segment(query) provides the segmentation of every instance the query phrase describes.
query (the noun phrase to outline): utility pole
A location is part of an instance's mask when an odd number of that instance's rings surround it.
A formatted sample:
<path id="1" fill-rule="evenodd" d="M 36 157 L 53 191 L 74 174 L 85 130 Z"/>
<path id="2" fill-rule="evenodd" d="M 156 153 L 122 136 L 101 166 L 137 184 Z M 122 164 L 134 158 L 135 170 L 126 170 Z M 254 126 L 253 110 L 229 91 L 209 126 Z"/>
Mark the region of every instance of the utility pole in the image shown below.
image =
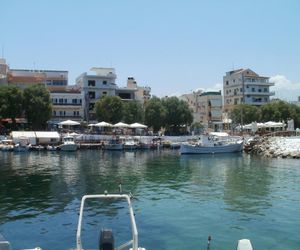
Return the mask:
<path id="1" fill-rule="evenodd" d="M 243 116 L 243 106 L 245 103 L 245 92 L 244 85 L 245 87 L 244 82 L 244 76 L 242 71 L 242 100 L 241 105 L 242 103 L 241 108 L 241 130 L 243 134 L 243 123 L 244 125 Z"/>

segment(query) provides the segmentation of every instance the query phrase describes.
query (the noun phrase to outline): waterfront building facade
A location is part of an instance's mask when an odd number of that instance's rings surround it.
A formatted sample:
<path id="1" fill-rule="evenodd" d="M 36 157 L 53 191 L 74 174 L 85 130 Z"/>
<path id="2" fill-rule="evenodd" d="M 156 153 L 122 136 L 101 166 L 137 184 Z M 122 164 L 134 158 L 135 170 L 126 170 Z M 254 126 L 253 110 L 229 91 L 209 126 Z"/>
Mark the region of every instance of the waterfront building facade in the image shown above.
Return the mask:
<path id="1" fill-rule="evenodd" d="M 203 92 L 202 90 L 198 90 L 191 93 L 180 96 L 179 99 L 187 102 L 189 106 L 193 111 L 193 123 L 200 123 L 206 128 L 210 128 L 214 130 L 218 130 L 222 128 L 222 98 L 221 91 L 215 91 Z"/>
<path id="2" fill-rule="evenodd" d="M 196 123 L 200 123 L 202 122 L 200 118 L 200 112 L 199 97 L 202 93 L 202 90 L 198 90 L 196 91 L 191 92 L 193 93 L 184 94 L 180 96 L 179 95 L 179 100 L 183 100 L 183 101 L 187 102 L 188 106 L 193 110 L 193 122 Z"/>
<path id="3" fill-rule="evenodd" d="M 199 95 L 198 100 L 198 105 L 200 120 L 204 127 L 212 129 L 215 131 L 217 131 L 221 130 L 223 126 L 222 117 L 222 98 L 221 91 L 210 91 L 208 92 L 204 92 Z"/>
<path id="4" fill-rule="evenodd" d="M 6 85 L 7 83 L 7 77 L 8 65 L 6 64 L 6 60 L 2 58 L 0 58 L 0 86 L 2 85 Z"/>
<path id="5" fill-rule="evenodd" d="M 76 78 L 76 86 L 82 91 L 83 97 L 82 103 L 84 111 L 84 119 L 88 121 L 95 119 L 95 115 L 94 108 L 96 101 L 103 96 L 115 96 L 117 87 L 115 82 L 117 77 L 114 68 L 100 68 L 94 67 L 90 69 L 90 72 L 85 72 Z"/>
<path id="6" fill-rule="evenodd" d="M 131 89 L 135 89 L 135 100 L 139 101 L 142 105 L 144 105 L 146 101 L 150 99 L 151 97 L 151 88 L 148 86 L 138 86 L 138 85 L 134 77 L 128 77 L 127 82 L 127 88 Z"/>
<path id="7" fill-rule="evenodd" d="M 52 115 L 51 119 L 48 123 L 56 124 L 67 119 L 74 120 L 79 122 L 83 120 L 84 115 L 83 104 L 82 106 L 83 99 L 83 95 L 80 89 L 73 86 L 69 86 L 67 87 L 63 86 L 59 87 L 55 87 L 51 86 L 53 87 L 49 87 L 50 94 L 52 105 Z"/>
<path id="8" fill-rule="evenodd" d="M 224 111 L 228 112 L 233 109 L 235 105 L 242 104 L 246 104 L 259 106 L 268 103 L 270 100 L 270 96 L 275 95 L 275 92 L 270 91 L 270 87 L 275 85 L 269 81 L 269 77 L 259 75 L 250 69 L 240 69 L 227 72 L 223 79 Z"/>
<path id="9" fill-rule="evenodd" d="M 67 86 L 68 84 L 68 71 L 52 70 L 42 70 L 20 69 L 8 69 L 7 76 L 7 80 L 8 84 L 12 84 L 23 89 L 31 85 L 38 84 L 44 84 L 47 86 Z"/>

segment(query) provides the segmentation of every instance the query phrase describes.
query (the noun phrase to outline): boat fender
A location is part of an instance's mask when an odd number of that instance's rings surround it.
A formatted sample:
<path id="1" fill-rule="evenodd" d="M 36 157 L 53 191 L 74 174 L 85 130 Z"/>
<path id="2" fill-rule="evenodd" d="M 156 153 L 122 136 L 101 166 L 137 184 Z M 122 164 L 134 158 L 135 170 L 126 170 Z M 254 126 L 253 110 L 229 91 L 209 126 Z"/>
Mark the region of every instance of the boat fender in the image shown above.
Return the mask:
<path id="1" fill-rule="evenodd" d="M 114 250 L 114 238 L 113 234 L 112 229 L 102 229 L 100 233 L 99 246 L 99 250 Z"/>

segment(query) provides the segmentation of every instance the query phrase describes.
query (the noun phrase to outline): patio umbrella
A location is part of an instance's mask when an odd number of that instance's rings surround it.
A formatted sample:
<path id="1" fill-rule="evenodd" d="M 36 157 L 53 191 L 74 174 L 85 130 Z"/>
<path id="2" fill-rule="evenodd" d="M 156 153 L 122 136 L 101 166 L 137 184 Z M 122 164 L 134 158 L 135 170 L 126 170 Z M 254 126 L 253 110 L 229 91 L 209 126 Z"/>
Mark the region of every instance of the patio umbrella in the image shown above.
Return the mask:
<path id="1" fill-rule="evenodd" d="M 130 124 L 129 127 L 132 128 L 147 128 L 147 126 L 139 123 L 132 123 L 134 124 Z"/>
<path id="2" fill-rule="evenodd" d="M 80 125 L 80 123 L 75 121 L 69 120 L 64 121 L 57 124 L 59 125 L 63 125 L 72 126 Z"/>
<path id="3" fill-rule="evenodd" d="M 113 125 L 113 127 L 126 128 L 130 127 L 129 126 L 129 125 L 125 123 L 120 122 L 118 123 Z"/>
<path id="4" fill-rule="evenodd" d="M 113 125 L 111 124 L 103 121 L 101 122 L 100 122 L 96 124 L 94 124 L 94 126 L 99 127 L 110 127 Z"/>

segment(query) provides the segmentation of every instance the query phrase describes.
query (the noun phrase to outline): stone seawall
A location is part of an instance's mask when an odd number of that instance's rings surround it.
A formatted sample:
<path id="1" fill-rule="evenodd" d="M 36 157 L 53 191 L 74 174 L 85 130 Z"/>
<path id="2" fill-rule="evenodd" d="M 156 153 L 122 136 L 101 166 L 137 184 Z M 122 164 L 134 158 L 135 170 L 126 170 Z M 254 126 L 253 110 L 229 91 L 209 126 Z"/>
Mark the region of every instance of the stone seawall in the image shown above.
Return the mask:
<path id="1" fill-rule="evenodd" d="M 300 159 L 300 138 L 299 136 L 297 137 L 273 137 L 261 138 L 257 140 L 253 141 L 248 144 L 245 145 L 246 152 L 254 154 L 262 155 L 266 157 L 279 158 L 277 157 L 284 158 L 295 158 Z"/>

